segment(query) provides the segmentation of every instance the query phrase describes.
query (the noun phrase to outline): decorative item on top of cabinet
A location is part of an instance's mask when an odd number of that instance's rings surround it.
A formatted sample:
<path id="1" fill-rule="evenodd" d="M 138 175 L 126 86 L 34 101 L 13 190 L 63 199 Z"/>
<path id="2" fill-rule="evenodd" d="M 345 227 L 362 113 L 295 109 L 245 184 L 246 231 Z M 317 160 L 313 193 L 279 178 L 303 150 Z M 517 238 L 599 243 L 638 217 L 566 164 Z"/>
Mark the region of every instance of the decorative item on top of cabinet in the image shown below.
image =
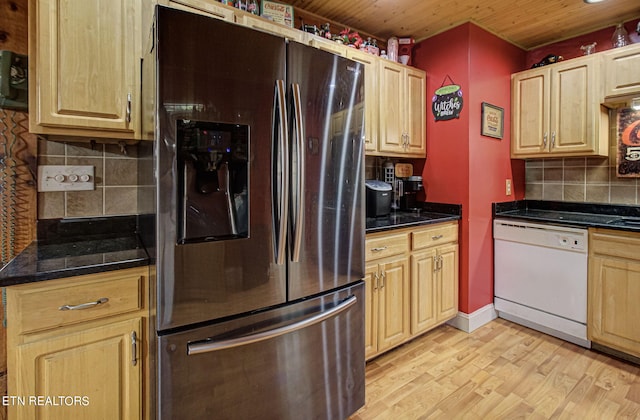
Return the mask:
<path id="1" fill-rule="evenodd" d="M 380 126 L 378 151 L 380 155 L 426 158 L 426 72 L 387 60 L 379 59 L 379 78 L 380 94 L 379 98 L 380 114 Z"/>
<path id="2" fill-rule="evenodd" d="M 603 53 L 604 65 L 604 95 L 602 101 L 606 103 L 625 102 L 626 97 L 635 95 L 640 97 L 640 43 L 630 45 L 610 50 Z"/>
<path id="3" fill-rule="evenodd" d="M 601 104 L 601 55 L 595 54 L 517 73 L 512 75 L 512 128 L 511 157 L 516 158 L 532 158 L 578 156 L 606 156 L 608 152 L 608 112 Z"/>
<path id="4" fill-rule="evenodd" d="M 29 86 L 30 131 L 37 134 L 130 139 L 139 138 L 141 33 L 140 29 L 142 1 L 128 1 L 90 2 L 80 0 L 68 0 L 63 2 L 51 0 L 29 0 Z"/>
<path id="5" fill-rule="evenodd" d="M 602 229 L 589 229 L 588 306 L 587 335 L 592 342 L 640 358 L 640 330 L 637 323 L 640 318 L 640 307 L 638 303 L 640 296 L 640 237 L 639 233 Z"/>
<path id="6" fill-rule="evenodd" d="M 8 408 L 9 418 L 20 420 L 39 418 L 60 419 L 78 418 L 79 409 L 83 418 L 122 418 L 135 419 L 148 418 L 150 410 L 148 390 L 148 336 L 148 267 L 135 268 L 6 287 L 8 395 L 31 397 L 66 398 L 56 404 L 11 404 Z"/>

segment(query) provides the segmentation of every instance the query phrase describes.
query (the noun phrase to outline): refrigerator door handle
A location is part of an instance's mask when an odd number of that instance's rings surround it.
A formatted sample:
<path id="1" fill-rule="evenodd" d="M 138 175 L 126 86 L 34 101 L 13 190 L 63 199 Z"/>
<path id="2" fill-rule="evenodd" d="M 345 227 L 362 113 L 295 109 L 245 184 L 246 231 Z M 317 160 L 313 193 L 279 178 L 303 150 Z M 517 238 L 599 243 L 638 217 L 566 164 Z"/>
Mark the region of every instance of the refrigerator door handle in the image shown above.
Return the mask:
<path id="1" fill-rule="evenodd" d="M 276 264 L 281 265 L 285 264 L 286 244 L 286 239 L 288 220 L 289 198 L 289 149 L 287 119 L 286 111 L 285 82 L 282 80 L 276 80 L 274 99 L 272 151 L 272 183 L 273 187 L 272 208 L 273 221 L 275 234 L 275 254 Z"/>
<path id="2" fill-rule="evenodd" d="M 304 157 L 305 156 L 304 149 L 304 124 L 302 118 L 302 108 L 300 94 L 300 85 L 293 83 L 292 90 L 294 113 L 294 131 L 296 152 L 295 156 L 296 160 L 296 184 L 293 193 L 292 202 L 293 206 L 292 210 L 293 216 L 293 238 L 292 261 L 299 262 L 302 243 L 302 238 L 304 219 L 305 202 L 303 188 L 305 184 L 305 177 L 304 170 L 305 166 Z"/>
<path id="3" fill-rule="evenodd" d="M 201 341 L 191 342 L 187 344 L 187 355 L 193 355 L 228 349 L 259 342 L 267 340 L 314 325 L 336 316 L 353 306 L 357 301 L 357 297 L 353 295 L 339 304 L 326 311 L 318 313 L 301 321 L 288 325 L 251 335 L 213 342 L 206 339 Z"/>

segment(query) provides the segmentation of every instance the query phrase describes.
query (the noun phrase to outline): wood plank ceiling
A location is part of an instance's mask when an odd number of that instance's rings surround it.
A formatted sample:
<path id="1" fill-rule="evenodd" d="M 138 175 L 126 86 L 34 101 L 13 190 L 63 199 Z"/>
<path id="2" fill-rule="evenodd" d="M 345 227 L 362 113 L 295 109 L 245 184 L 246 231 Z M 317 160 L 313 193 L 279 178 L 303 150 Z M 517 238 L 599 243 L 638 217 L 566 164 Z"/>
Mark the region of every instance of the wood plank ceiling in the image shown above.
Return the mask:
<path id="1" fill-rule="evenodd" d="M 533 49 L 549 43 L 566 39 L 640 18 L 640 0 L 606 0 L 601 3 L 587 4 L 582 0 L 374 0 L 285 0 L 285 2 L 311 13 L 343 24 L 361 32 L 372 34 L 384 40 L 392 36 L 412 36 L 419 41 L 469 21 L 526 50 Z"/>

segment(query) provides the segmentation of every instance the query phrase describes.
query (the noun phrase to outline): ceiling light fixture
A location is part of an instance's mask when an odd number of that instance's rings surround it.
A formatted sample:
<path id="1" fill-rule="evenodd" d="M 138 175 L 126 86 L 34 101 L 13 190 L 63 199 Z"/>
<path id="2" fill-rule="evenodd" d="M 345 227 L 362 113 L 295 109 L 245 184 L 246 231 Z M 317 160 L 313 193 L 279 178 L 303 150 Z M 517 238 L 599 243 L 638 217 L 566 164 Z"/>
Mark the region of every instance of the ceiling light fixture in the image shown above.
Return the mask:
<path id="1" fill-rule="evenodd" d="M 590 4 L 598 3 L 603 1 L 605 0 L 584 0 L 585 3 Z"/>
<path id="2" fill-rule="evenodd" d="M 637 111 L 640 110 L 640 98 L 634 98 L 632 99 L 631 100 L 631 107 L 632 109 Z"/>

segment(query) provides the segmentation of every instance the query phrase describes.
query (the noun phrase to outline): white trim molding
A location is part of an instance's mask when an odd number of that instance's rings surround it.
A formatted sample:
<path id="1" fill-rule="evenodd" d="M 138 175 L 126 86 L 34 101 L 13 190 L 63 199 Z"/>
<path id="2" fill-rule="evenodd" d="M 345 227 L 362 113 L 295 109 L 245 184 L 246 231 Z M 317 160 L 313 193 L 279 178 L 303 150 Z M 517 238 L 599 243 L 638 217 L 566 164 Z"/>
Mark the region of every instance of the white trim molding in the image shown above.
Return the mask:
<path id="1" fill-rule="evenodd" d="M 459 312 L 456 317 L 448 321 L 447 324 L 466 332 L 469 333 L 497 318 L 497 314 L 493 302 L 481 308 L 470 314 Z"/>

